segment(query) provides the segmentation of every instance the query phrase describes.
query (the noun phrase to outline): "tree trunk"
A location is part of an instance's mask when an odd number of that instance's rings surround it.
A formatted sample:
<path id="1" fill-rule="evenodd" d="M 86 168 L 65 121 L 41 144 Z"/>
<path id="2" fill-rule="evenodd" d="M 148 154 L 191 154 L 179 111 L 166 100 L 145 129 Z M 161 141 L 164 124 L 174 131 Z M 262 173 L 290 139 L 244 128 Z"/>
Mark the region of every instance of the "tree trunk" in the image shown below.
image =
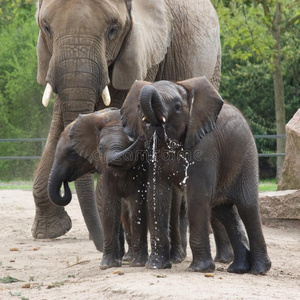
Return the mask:
<path id="1" fill-rule="evenodd" d="M 281 10 L 281 4 L 277 2 L 273 22 L 272 31 L 272 35 L 275 41 L 273 59 L 274 69 L 272 74 L 274 89 L 275 112 L 276 118 L 276 131 L 277 135 L 284 135 L 286 122 L 285 115 L 285 109 L 284 90 L 283 79 L 281 69 L 281 48 L 280 41 L 281 43 L 280 30 L 280 24 L 282 19 Z M 282 174 L 282 169 L 284 160 L 284 156 L 277 156 L 277 167 L 276 178 L 278 183 L 280 179 Z M 277 138 L 277 146 L 276 153 L 285 153 L 285 138 Z"/>

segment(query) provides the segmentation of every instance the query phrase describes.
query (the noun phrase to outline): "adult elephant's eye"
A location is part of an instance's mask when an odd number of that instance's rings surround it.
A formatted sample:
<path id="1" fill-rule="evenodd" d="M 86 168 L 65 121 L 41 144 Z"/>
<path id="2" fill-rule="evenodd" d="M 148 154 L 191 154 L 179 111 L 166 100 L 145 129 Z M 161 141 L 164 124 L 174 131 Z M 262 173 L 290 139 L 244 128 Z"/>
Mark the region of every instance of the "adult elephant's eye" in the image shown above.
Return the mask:
<path id="1" fill-rule="evenodd" d="M 42 23 L 42 29 L 46 35 L 50 38 L 51 36 L 51 31 L 50 26 L 47 21 L 43 20 Z"/>
<path id="2" fill-rule="evenodd" d="M 119 28 L 117 24 L 112 24 L 109 29 L 108 33 L 107 37 L 108 35 L 108 40 L 111 40 L 117 35 L 118 31 Z"/>

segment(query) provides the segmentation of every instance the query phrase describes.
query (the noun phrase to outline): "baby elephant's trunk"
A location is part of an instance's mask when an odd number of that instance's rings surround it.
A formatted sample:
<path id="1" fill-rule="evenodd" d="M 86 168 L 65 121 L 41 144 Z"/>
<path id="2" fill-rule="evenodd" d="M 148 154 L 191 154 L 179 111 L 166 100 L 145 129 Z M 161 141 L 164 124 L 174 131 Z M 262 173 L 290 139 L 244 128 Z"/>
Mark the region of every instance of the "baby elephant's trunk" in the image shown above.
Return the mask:
<path id="1" fill-rule="evenodd" d="M 161 123 L 165 123 L 166 121 L 166 110 L 163 103 L 162 99 L 159 93 L 155 87 L 151 85 L 145 85 L 141 90 L 139 98 L 140 103 L 142 111 L 145 116 L 145 120 L 155 126 L 161 125 Z"/>
<path id="2" fill-rule="evenodd" d="M 50 199 L 55 205 L 60 206 L 65 206 L 69 204 L 72 198 L 72 195 L 67 181 L 61 179 L 62 177 L 60 173 L 52 169 L 52 170 L 49 177 L 48 186 L 48 195 Z M 65 195 L 61 196 L 60 189 L 62 185 L 63 182 L 64 186 L 64 194 Z"/>

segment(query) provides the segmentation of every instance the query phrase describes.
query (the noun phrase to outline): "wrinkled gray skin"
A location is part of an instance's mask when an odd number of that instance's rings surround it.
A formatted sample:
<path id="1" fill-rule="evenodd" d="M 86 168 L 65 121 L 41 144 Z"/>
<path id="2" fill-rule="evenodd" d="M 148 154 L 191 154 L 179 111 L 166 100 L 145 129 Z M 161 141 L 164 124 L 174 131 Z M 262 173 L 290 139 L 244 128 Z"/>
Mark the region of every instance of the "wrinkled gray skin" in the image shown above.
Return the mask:
<path id="1" fill-rule="evenodd" d="M 211 255 L 209 241 L 209 216 L 212 208 L 212 216 L 217 218 L 225 227 L 234 251 L 234 260 L 228 269 L 229 272 L 242 273 L 264 274 L 270 269 L 271 265 L 262 231 L 258 203 L 258 166 L 256 146 L 248 124 L 240 112 L 234 107 L 223 102 L 218 93 L 204 76 L 176 83 L 161 81 L 153 83 L 139 81 L 134 84 L 122 107 L 122 118 L 126 133 L 134 139 L 144 131 L 150 139 L 156 129 L 157 135 L 157 166 L 154 179 L 156 183 L 148 187 L 147 194 L 152 251 L 146 265 L 150 268 L 170 268 L 169 253 L 168 228 L 166 220 L 169 216 L 169 208 L 173 190 L 180 190 L 182 181 L 185 177 L 185 162 L 178 153 L 183 149 L 185 154 L 189 161 L 188 176 L 186 183 L 186 191 L 190 236 L 190 242 L 193 258 L 189 270 L 196 272 L 212 272 L 215 268 Z M 250 249 L 244 237 L 244 232 L 240 222 L 239 214 L 246 229 L 249 241 Z M 148 165 L 149 182 L 155 168 L 154 163 Z M 168 144 L 172 147 L 174 159 L 166 159 L 166 154 L 171 155 Z M 175 141 L 181 146 L 176 146 Z"/>
<path id="2" fill-rule="evenodd" d="M 145 186 L 146 178 L 145 166 L 140 165 L 135 153 L 143 147 L 144 139 L 137 139 L 133 144 L 124 132 L 120 120 L 119 110 L 105 110 L 81 116 L 74 122 L 68 125 L 61 135 L 56 151 L 54 161 L 49 178 L 48 193 L 51 200 L 56 206 L 66 206 L 71 200 L 72 196 L 67 183 L 73 181 L 85 174 L 97 171 L 101 173 L 98 178 L 97 191 L 103 228 L 103 256 L 101 262 L 101 269 L 121 266 L 122 255 L 118 238 L 121 218 L 122 197 L 129 203 L 131 225 L 130 227 L 132 255 L 131 266 L 144 266 L 148 258 L 147 243 L 147 220 L 145 202 Z M 124 149 L 131 152 L 133 159 L 124 158 L 122 153 Z M 64 197 L 60 193 L 60 186 L 64 184 Z M 97 232 L 102 240 L 102 233 Z"/>
<path id="3" fill-rule="evenodd" d="M 113 0 L 109 1 L 79 0 L 39 0 L 37 4 L 37 22 L 40 28 L 38 43 L 38 68 L 37 81 L 43 85 L 50 83 L 56 96 L 51 125 L 46 146 L 36 173 L 33 189 L 33 194 L 36 206 L 36 214 L 31 232 L 35 238 L 53 238 L 63 235 L 71 228 L 71 220 L 63 208 L 52 205 L 47 194 L 47 184 L 54 157 L 55 149 L 60 135 L 64 128 L 77 117 L 79 113 L 90 113 L 103 107 L 101 96 L 104 87 L 108 86 L 111 94 L 112 106 L 121 107 L 127 91 L 136 79 L 155 80 L 166 79 L 175 81 L 205 74 L 217 88 L 219 84 L 221 63 L 219 28 L 217 15 L 209 0 L 201 0 L 196 2 L 192 0 L 166 0 L 162 1 L 150 0 Z M 87 175 L 75 182 L 79 201 L 90 205 L 81 205 L 84 218 L 88 228 L 94 227 L 91 235 L 96 245 L 102 244 L 95 232 L 101 231 L 101 223 L 97 222 L 92 175 Z"/>

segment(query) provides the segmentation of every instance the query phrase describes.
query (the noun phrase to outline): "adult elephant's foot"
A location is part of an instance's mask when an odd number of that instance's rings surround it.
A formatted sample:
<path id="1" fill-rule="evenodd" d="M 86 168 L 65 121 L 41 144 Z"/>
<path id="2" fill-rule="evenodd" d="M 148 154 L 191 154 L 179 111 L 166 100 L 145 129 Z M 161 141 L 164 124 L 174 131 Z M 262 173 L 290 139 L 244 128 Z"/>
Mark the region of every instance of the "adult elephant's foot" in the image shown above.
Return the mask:
<path id="1" fill-rule="evenodd" d="M 270 270 L 271 266 L 271 261 L 267 254 L 263 254 L 265 255 L 261 255 L 258 257 L 251 257 L 251 273 L 257 275 L 263 275 L 267 273 Z"/>
<path id="2" fill-rule="evenodd" d="M 189 267 L 189 271 L 194 272 L 201 272 L 205 273 L 212 272 L 215 270 L 215 266 L 214 262 L 210 259 L 206 259 L 208 260 L 194 261 L 193 259 L 193 261 Z"/>
<path id="3" fill-rule="evenodd" d="M 63 207 L 58 207 L 50 206 L 52 207 L 42 208 L 36 207 L 36 213 L 35 218 L 31 229 L 33 237 L 37 239 L 45 239 L 49 238 L 52 239 L 63 235 L 71 229 L 72 225 L 72 221 Z"/>
<path id="4" fill-rule="evenodd" d="M 146 264 L 146 268 L 151 269 L 168 269 L 172 267 L 172 265 L 169 259 L 166 259 L 163 255 L 151 254 L 148 259 L 147 263 Z"/>
<path id="5" fill-rule="evenodd" d="M 181 245 L 177 246 L 179 247 L 175 247 L 175 246 L 171 248 L 170 257 L 172 263 L 176 264 L 180 263 L 185 259 L 186 255 L 186 254 Z"/>
<path id="6" fill-rule="evenodd" d="M 115 267 L 119 267 L 122 266 L 122 262 L 119 258 L 112 254 L 104 254 L 101 260 L 100 265 L 100 269 L 105 270 L 109 268 Z"/>

